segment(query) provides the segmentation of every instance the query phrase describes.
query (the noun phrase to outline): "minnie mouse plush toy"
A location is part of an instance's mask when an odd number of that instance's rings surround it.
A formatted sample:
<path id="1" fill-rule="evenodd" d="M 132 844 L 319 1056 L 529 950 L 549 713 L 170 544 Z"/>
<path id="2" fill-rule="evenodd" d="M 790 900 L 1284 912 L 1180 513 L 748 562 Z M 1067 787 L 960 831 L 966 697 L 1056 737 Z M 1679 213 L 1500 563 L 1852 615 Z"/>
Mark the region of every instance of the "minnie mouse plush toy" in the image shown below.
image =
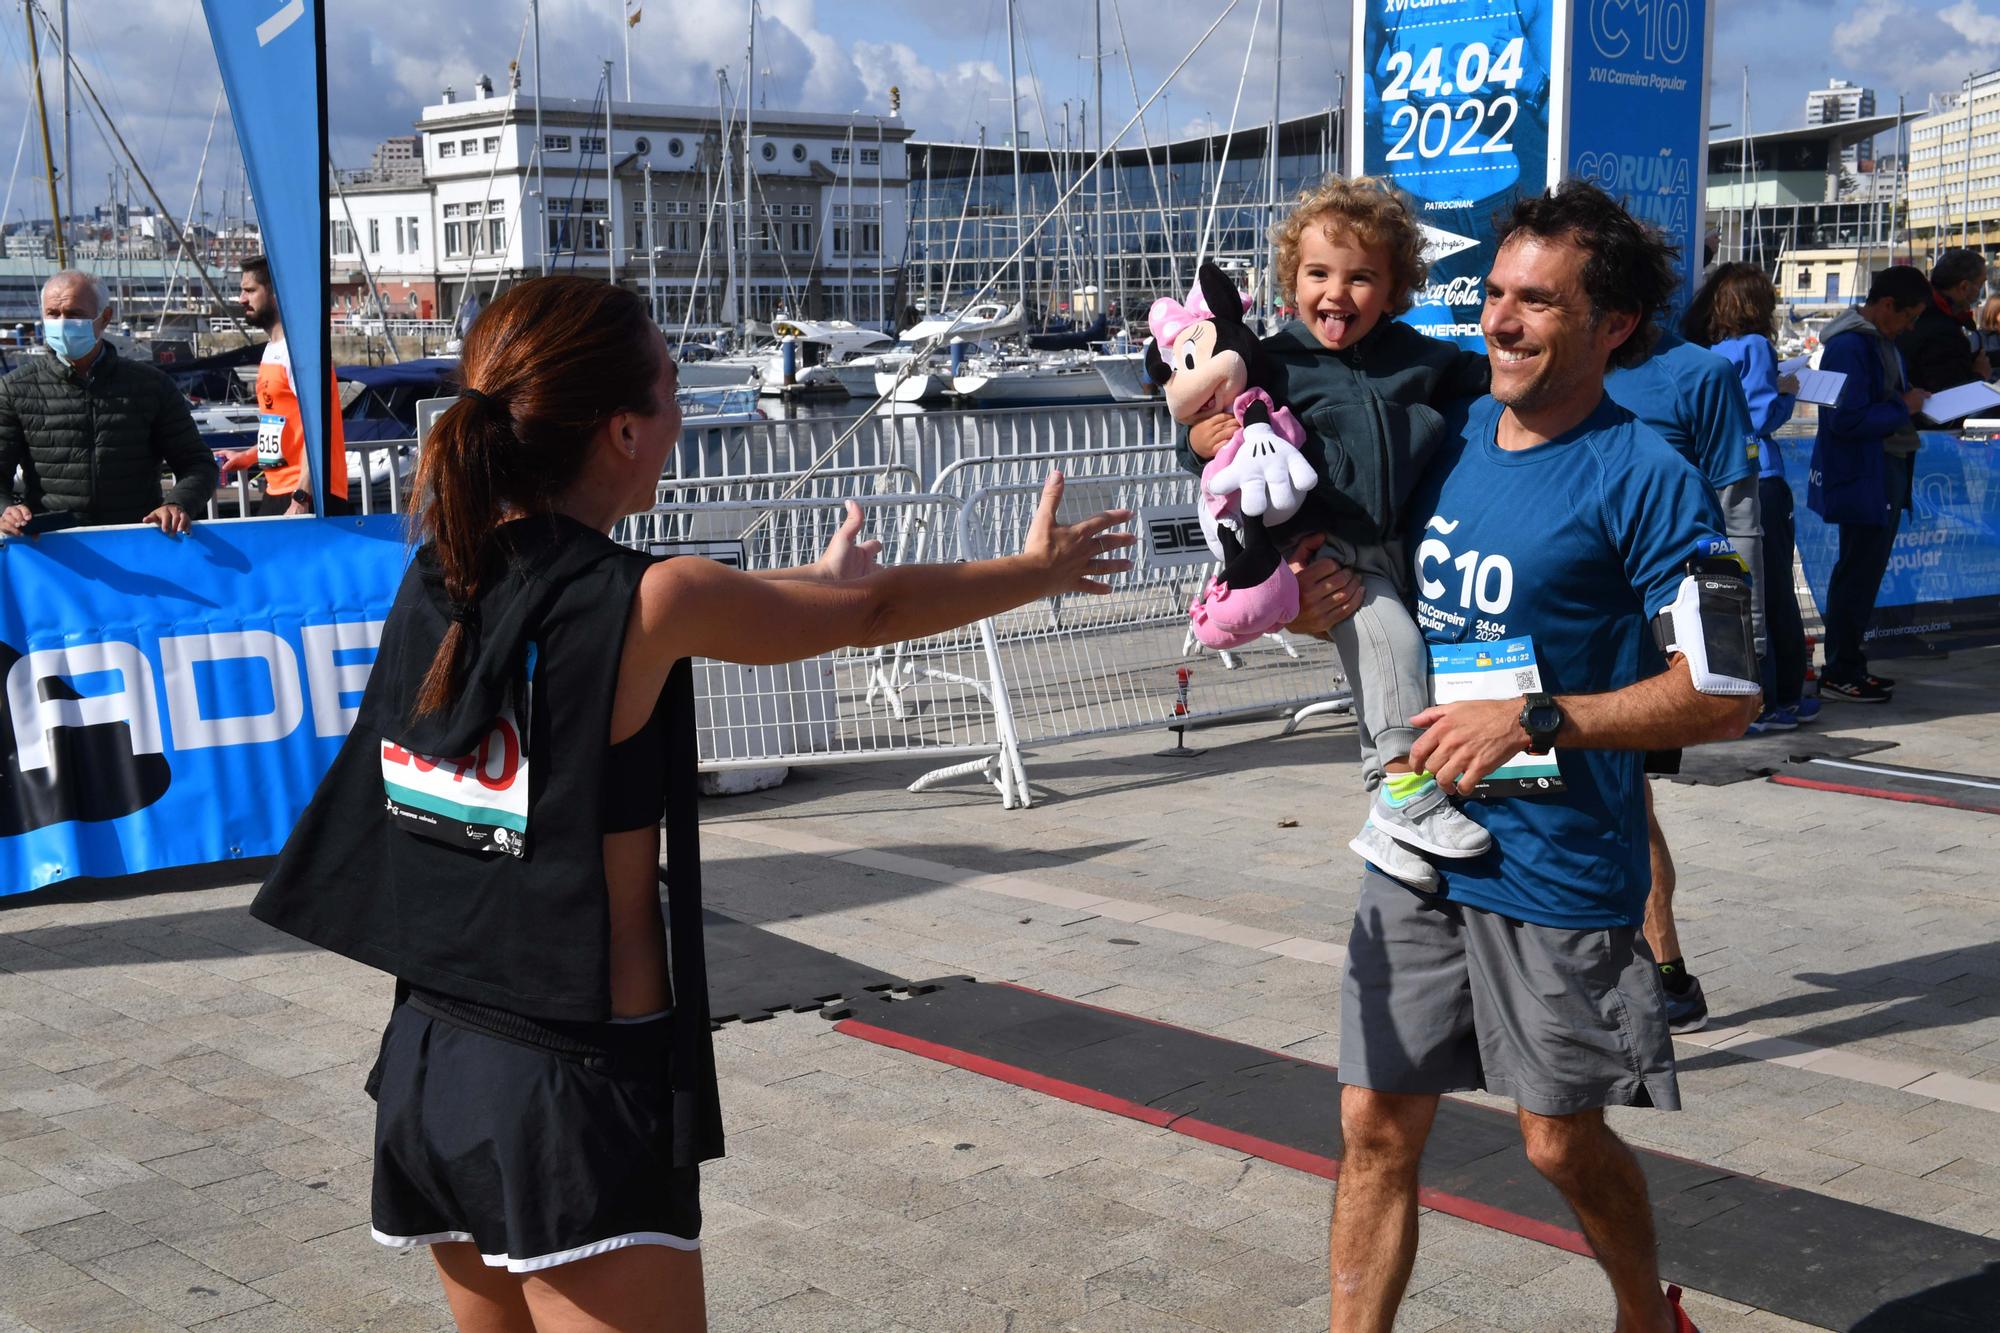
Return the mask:
<path id="1" fill-rule="evenodd" d="M 1299 450 L 1305 434 L 1291 413 L 1258 387 L 1259 343 L 1242 318 L 1249 302 L 1220 268 L 1205 261 L 1186 303 L 1163 297 L 1154 303 L 1147 318 L 1154 337 L 1146 346 L 1145 363 L 1149 379 L 1161 386 L 1174 419 L 1185 426 L 1225 409 L 1237 417 L 1238 431 L 1202 470 L 1199 516 L 1208 544 L 1222 566 L 1189 608 L 1192 632 L 1206 646 L 1223 650 L 1242 646 L 1291 622 L 1299 612 L 1299 586 L 1268 529 L 1295 516 L 1318 475 Z"/>

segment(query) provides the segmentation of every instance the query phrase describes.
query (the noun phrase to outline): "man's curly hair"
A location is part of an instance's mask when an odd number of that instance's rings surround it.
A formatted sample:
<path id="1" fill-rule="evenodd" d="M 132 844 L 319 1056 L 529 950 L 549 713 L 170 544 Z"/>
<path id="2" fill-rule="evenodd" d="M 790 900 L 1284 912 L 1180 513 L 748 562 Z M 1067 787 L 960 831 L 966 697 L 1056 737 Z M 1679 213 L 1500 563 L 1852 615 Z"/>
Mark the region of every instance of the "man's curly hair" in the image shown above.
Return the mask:
<path id="1" fill-rule="evenodd" d="M 1540 195 L 1520 199 L 1495 221 L 1499 246 L 1518 233 L 1575 244 L 1587 256 L 1581 278 L 1594 323 L 1610 312 L 1629 312 L 1639 316 L 1636 331 L 1611 354 L 1611 366 L 1627 369 L 1645 360 L 1658 334 L 1654 317 L 1666 307 L 1681 279 L 1674 266 L 1679 252 L 1658 232 L 1638 220 L 1623 206 L 1595 184 L 1573 178 Z"/>
<path id="2" fill-rule="evenodd" d="M 1400 315 L 1411 308 L 1415 294 L 1428 277 L 1423 235 L 1407 198 L 1382 177 L 1344 178 L 1330 175 L 1300 193 L 1291 212 L 1273 229 L 1277 286 L 1286 302 L 1294 302 L 1301 240 L 1308 229 L 1317 225 L 1329 240 L 1349 238 L 1366 248 L 1381 248 L 1390 255 L 1390 315 Z"/>

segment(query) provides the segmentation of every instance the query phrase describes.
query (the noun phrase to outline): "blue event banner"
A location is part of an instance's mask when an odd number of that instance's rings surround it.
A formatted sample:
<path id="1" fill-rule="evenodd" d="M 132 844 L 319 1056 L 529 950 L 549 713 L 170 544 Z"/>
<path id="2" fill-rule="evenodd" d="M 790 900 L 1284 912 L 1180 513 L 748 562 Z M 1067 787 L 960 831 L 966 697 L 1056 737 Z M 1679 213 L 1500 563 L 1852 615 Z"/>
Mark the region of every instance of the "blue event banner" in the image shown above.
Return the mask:
<path id="1" fill-rule="evenodd" d="M 1903 516 L 1877 600 L 1868 640 L 1882 646 L 1898 638 L 1950 639 L 1958 647 L 1980 642 L 2000 642 L 2000 445 L 1966 440 L 1945 432 L 1926 432 L 1913 462 L 1912 509 Z M 1829 579 L 1839 551 L 1839 529 L 1820 520 L 1805 505 L 1813 439 L 1788 437 L 1779 440 L 1786 479 L 1794 494 L 1799 555 L 1816 604 L 1824 608 Z"/>
<path id="2" fill-rule="evenodd" d="M 1702 264 L 1707 156 L 1707 69 L 1711 20 L 1709 0 L 1575 0 L 1571 22 L 1562 177 L 1590 180 L 1623 203 L 1632 214 L 1660 230 L 1679 249 L 1681 288 L 1668 316 L 1675 319 L 1691 298 Z"/>
<path id="3" fill-rule="evenodd" d="M 382 515 L 331 519 L 261 519 L 196 524 L 178 540 L 149 527 L 74 530 L 0 544 L 0 895 L 29 891 L 78 876 L 106 876 L 276 853 L 349 730 L 409 554 L 402 518 Z"/>
<path id="4" fill-rule="evenodd" d="M 1495 220 L 1516 197 L 1540 194 L 1549 184 L 1560 20 L 1570 0 L 1356 0 L 1354 7 L 1354 115 L 1348 159 L 1366 175 L 1386 177 L 1414 200 L 1426 235 L 1430 277 L 1405 320 L 1428 334 L 1483 348 L 1479 325 L 1484 303 L 1484 283 L 1497 247 Z"/>

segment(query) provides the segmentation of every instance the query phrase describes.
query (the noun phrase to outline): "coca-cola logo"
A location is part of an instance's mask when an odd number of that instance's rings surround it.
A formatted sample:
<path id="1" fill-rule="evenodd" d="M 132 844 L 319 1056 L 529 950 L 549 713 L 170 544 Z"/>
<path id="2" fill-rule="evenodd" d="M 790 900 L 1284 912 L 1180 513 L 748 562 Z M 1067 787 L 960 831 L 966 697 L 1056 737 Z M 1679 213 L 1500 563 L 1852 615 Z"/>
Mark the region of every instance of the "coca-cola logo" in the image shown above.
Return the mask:
<path id="1" fill-rule="evenodd" d="M 1475 276 L 1466 275 L 1452 278 L 1446 283 L 1427 283 L 1416 296 L 1415 304 L 1419 306 L 1470 306 L 1483 304 L 1482 280 Z"/>

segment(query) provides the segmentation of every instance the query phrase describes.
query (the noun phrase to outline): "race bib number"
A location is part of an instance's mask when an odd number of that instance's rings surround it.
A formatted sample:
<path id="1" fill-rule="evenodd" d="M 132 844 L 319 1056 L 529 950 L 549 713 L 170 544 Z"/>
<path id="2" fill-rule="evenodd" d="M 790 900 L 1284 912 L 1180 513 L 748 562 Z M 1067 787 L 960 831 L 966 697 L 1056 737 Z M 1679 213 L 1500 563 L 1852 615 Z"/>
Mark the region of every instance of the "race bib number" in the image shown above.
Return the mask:
<path id="1" fill-rule="evenodd" d="M 259 415 L 256 451 L 258 465 L 263 468 L 272 468 L 282 465 L 284 461 L 282 443 L 285 420 L 282 414 L 264 413 Z"/>
<path id="2" fill-rule="evenodd" d="M 1523 637 L 1488 643 L 1430 645 L 1432 699 L 1438 706 L 1461 701 L 1510 699 L 1541 691 L 1542 684 L 1531 637 Z M 1503 797 L 1559 792 L 1565 789 L 1554 749 L 1543 756 L 1520 752 L 1485 777 L 1471 795 L 1479 797 Z"/>
<path id="3" fill-rule="evenodd" d="M 387 811 L 393 823 L 415 835 L 477 851 L 524 857 L 527 845 L 530 778 L 525 719 L 517 720 L 511 705 L 504 709 L 473 753 L 451 758 L 418 754 L 384 738 L 382 744 L 381 763 Z"/>

